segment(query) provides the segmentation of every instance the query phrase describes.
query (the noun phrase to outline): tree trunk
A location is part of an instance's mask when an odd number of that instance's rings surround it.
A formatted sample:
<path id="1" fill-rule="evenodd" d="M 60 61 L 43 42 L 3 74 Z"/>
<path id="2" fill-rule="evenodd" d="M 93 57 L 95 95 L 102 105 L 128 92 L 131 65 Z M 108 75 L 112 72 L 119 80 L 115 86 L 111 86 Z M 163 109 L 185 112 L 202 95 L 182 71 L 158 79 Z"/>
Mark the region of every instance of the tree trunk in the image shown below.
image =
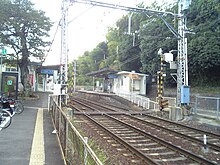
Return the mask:
<path id="1" fill-rule="evenodd" d="M 21 44 L 22 46 L 21 53 L 22 51 L 22 56 L 21 60 L 19 64 L 21 72 L 21 82 L 23 86 L 24 91 L 24 95 L 25 97 L 29 97 L 30 95 L 31 87 L 29 83 L 28 77 L 29 73 L 28 67 L 29 59 L 28 60 L 29 56 L 29 52 L 27 46 L 27 45 L 25 26 L 22 26 Z"/>
<path id="2" fill-rule="evenodd" d="M 23 92 L 25 93 L 23 93 L 25 97 L 29 97 L 30 95 L 30 86 L 28 80 L 28 76 L 29 72 L 27 62 L 28 64 L 28 61 L 24 62 L 22 59 L 22 61 L 19 65 L 21 74 L 20 73 L 21 82 L 23 86 Z"/>

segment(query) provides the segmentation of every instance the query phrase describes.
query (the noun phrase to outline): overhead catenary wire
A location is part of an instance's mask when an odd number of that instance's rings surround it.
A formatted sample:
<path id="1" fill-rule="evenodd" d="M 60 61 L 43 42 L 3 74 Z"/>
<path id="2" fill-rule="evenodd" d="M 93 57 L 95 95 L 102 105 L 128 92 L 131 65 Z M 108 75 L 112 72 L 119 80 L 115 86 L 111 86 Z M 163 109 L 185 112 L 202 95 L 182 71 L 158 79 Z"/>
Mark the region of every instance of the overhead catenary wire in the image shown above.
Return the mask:
<path id="1" fill-rule="evenodd" d="M 44 63 L 49 54 L 49 53 L 51 50 L 53 44 L 55 40 L 58 30 L 61 25 L 61 17 L 57 25 L 57 27 L 55 32 L 51 43 L 46 55 L 42 61 L 42 63 Z M 67 23 L 69 24 L 84 14 L 90 10 L 90 9 L 94 7 L 95 6 L 92 6 L 90 7 L 78 15 L 70 21 Z"/>
<path id="2" fill-rule="evenodd" d="M 107 3 L 99 1 L 87 0 L 70 0 L 73 4 L 74 2 L 78 3 L 87 4 L 95 6 L 104 7 L 113 9 L 117 9 L 127 11 L 141 13 L 146 13 L 159 14 L 163 15 L 165 14 L 174 16 L 175 14 L 171 12 L 161 11 L 159 11 L 151 9 L 135 7 L 123 6 L 123 5 Z"/>
<path id="3" fill-rule="evenodd" d="M 121 66 L 133 61 L 136 59 L 140 58 L 140 57 L 139 53 L 138 55 L 136 55 L 132 57 L 131 57 L 124 61 L 120 63 Z M 135 45 L 131 47 L 124 51 L 124 52 L 127 51 L 128 51 L 134 48 L 135 47 L 139 46 L 140 44 L 140 42 Z M 118 53 L 120 54 L 124 53 L 122 52 Z"/>
<path id="4" fill-rule="evenodd" d="M 57 25 L 56 30 L 55 32 L 51 43 L 46 55 L 42 61 L 42 63 L 45 62 L 46 58 L 48 57 L 49 53 L 51 50 L 53 44 L 58 31 L 61 21 L 61 19 L 60 19 Z"/>
<path id="5" fill-rule="evenodd" d="M 87 12 L 92 8 L 94 7 L 94 5 L 90 7 L 85 10 L 78 15 L 68 22 L 68 24 L 69 24 L 81 16 Z"/>

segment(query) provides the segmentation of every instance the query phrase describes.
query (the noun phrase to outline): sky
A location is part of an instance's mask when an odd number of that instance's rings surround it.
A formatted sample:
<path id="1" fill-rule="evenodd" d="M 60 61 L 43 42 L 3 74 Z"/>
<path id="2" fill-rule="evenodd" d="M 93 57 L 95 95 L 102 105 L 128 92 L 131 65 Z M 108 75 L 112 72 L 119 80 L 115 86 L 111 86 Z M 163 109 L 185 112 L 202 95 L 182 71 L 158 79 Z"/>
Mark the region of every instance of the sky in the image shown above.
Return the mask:
<path id="1" fill-rule="evenodd" d="M 80 56 L 82 56 L 85 51 L 90 51 L 96 47 L 98 43 L 102 42 L 106 40 L 105 36 L 107 32 L 108 27 L 113 27 L 118 19 L 122 17 L 127 12 L 123 11 L 114 9 L 110 9 L 96 6 L 92 7 L 89 5 L 81 4 L 77 3 L 73 3 L 69 8 L 68 15 L 68 22 L 69 20 L 68 29 L 68 57 L 69 61 L 76 59 Z M 50 35 L 49 41 L 54 40 L 50 50 L 47 54 L 47 57 L 45 61 L 44 65 L 51 65 L 60 64 L 61 44 L 61 27 L 57 25 L 61 17 L 61 6 L 62 0 L 30 0 L 35 4 L 35 8 L 41 10 L 45 11 L 45 15 L 51 19 L 54 24 L 49 33 Z M 145 4 L 150 5 L 154 0 L 113 0 L 115 1 L 109 0 L 96 0 L 101 1 L 107 3 L 115 4 L 119 4 L 124 6 L 135 7 L 135 5 L 143 1 L 145 1 Z M 176 0 L 164 0 L 166 1 L 170 1 L 174 2 Z M 57 34 L 56 32 L 57 26 L 58 27 Z"/>

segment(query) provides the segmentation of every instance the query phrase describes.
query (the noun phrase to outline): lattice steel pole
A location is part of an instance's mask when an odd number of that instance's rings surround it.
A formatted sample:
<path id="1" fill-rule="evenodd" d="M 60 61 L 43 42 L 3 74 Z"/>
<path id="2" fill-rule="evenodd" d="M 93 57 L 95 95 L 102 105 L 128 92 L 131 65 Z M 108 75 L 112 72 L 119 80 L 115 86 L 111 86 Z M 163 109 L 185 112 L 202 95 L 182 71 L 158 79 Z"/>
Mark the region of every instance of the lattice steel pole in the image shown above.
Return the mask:
<path id="1" fill-rule="evenodd" d="M 67 0 L 63 0 L 62 3 L 61 12 L 62 10 L 61 27 L 61 48 L 60 65 L 60 79 L 61 89 L 64 88 L 65 88 L 65 93 L 67 93 L 67 89 L 66 88 L 68 77 L 67 78 L 68 64 L 68 53 L 67 36 L 68 36 L 67 33 L 68 26 L 67 28 L 68 22 L 68 9 L 69 1 Z"/>
<path id="2" fill-rule="evenodd" d="M 180 37 L 178 40 L 178 55 L 177 59 L 178 63 L 177 76 L 177 106 L 180 106 L 181 104 L 181 88 L 183 85 L 188 86 L 188 67 L 187 50 L 187 39 L 185 35 L 186 27 L 186 19 L 184 15 L 183 14 L 183 10 L 182 6 L 184 5 L 179 4 L 178 19 L 178 32 L 180 36 Z"/>

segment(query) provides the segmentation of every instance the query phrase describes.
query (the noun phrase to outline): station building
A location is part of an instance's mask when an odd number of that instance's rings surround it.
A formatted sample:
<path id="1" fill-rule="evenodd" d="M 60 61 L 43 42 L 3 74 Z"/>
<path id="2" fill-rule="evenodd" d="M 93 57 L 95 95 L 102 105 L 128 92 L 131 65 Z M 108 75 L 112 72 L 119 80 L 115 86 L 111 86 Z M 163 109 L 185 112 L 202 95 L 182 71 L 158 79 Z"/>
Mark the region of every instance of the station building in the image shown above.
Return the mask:
<path id="1" fill-rule="evenodd" d="M 128 72 L 130 71 L 118 71 L 112 70 L 108 68 L 105 68 L 98 71 L 92 72 L 86 75 L 88 75 L 89 76 L 101 78 L 104 80 L 101 82 L 98 81 L 93 83 L 94 88 L 94 91 L 102 92 L 106 92 L 118 94 L 133 94 L 146 95 L 147 91 L 147 79 L 149 75 L 140 73 L 136 73 L 135 71 Z"/>
<path id="2" fill-rule="evenodd" d="M 135 94 L 146 95 L 147 89 L 147 79 L 148 75 L 146 74 L 137 73 L 133 71 L 131 72 L 126 71 L 122 71 L 115 74 L 118 76 L 113 79 L 114 84 L 113 85 L 113 93 L 120 94 L 120 93 L 127 94 Z"/>

